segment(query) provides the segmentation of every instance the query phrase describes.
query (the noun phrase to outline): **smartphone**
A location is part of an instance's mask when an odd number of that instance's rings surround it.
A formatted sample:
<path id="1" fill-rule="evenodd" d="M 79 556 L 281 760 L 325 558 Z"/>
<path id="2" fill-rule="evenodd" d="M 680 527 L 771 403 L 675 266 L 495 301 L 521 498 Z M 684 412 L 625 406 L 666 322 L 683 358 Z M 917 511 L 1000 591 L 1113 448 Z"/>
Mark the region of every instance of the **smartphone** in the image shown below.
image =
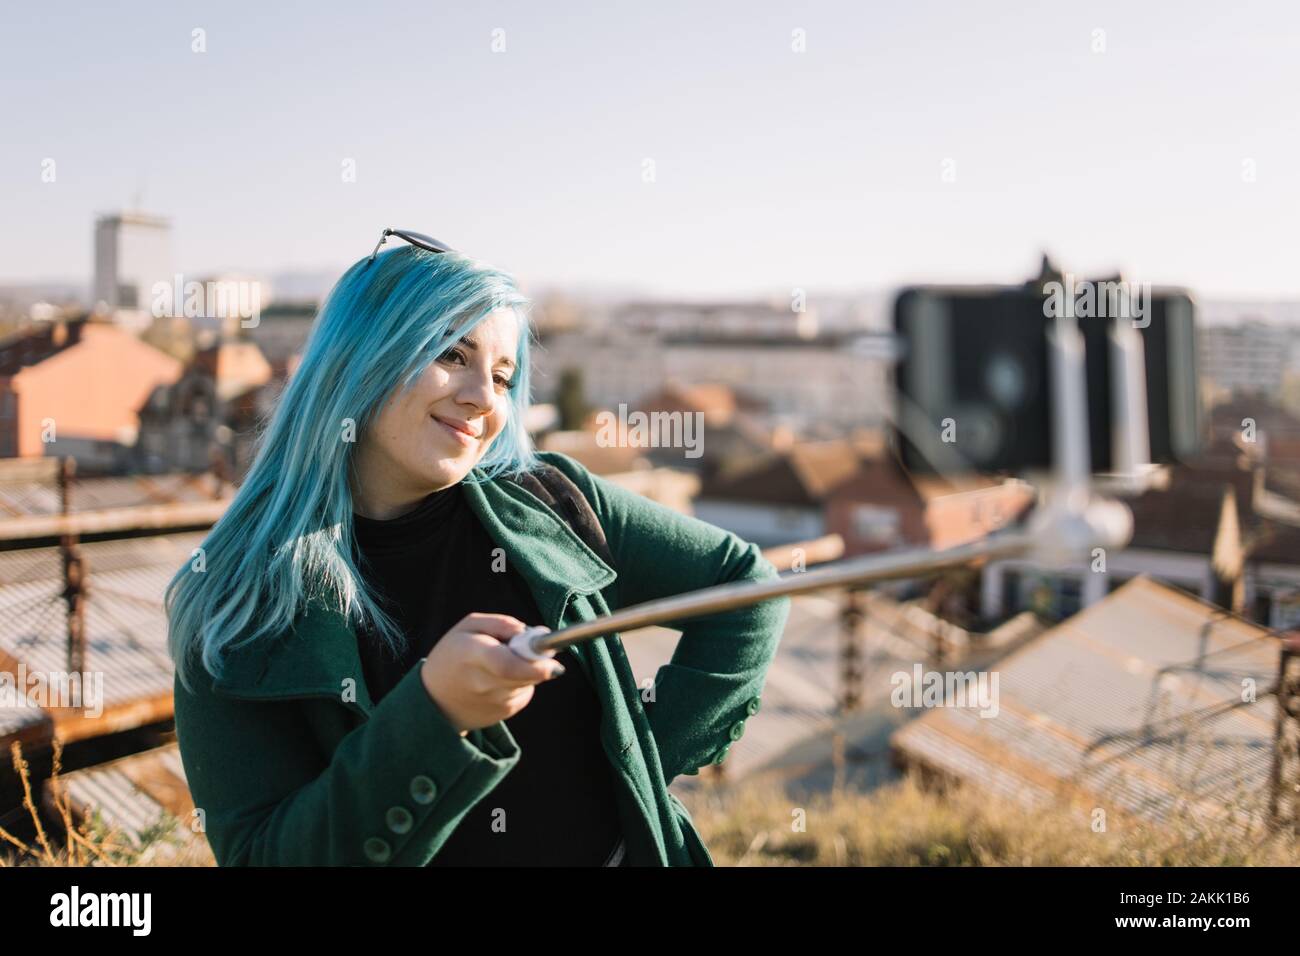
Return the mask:
<path id="1" fill-rule="evenodd" d="M 1044 292 L 1032 286 L 914 286 L 903 289 L 895 299 L 894 320 L 900 356 L 894 371 L 894 442 L 905 469 L 921 473 L 1024 473 L 1052 469 L 1053 402 L 1048 330 L 1051 325 Z M 1114 470 L 1114 386 L 1118 373 L 1108 331 L 1115 322 L 1132 322 L 1142 338 L 1150 461 L 1165 464 L 1192 455 L 1201 447 L 1203 424 L 1198 385 L 1194 302 L 1183 289 L 1152 289 L 1141 318 L 1079 317 L 1084 342 L 1090 454 L 1093 472 Z"/>

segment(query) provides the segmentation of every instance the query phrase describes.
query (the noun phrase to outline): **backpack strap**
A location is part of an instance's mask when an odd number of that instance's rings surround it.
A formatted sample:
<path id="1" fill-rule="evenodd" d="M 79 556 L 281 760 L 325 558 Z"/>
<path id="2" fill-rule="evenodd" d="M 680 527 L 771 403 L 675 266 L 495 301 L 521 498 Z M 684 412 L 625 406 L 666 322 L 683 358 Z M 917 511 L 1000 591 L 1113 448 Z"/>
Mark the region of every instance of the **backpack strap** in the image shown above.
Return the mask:
<path id="1" fill-rule="evenodd" d="M 581 490 L 560 469 L 546 462 L 540 462 L 536 469 L 515 475 L 503 475 L 503 479 L 511 481 L 534 495 L 566 521 L 578 537 L 603 561 L 617 571 L 604 531 L 594 510 Z"/>

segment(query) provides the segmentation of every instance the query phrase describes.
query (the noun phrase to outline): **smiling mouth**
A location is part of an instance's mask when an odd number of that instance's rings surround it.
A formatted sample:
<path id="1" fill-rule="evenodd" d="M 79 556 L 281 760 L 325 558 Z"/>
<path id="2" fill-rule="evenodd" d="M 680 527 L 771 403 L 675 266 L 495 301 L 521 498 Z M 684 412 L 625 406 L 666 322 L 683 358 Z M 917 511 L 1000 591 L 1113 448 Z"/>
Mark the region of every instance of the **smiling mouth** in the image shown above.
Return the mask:
<path id="1" fill-rule="evenodd" d="M 457 436 L 466 440 L 473 440 L 480 437 L 476 434 L 462 430 L 442 419 L 437 416 L 430 415 L 432 419 Z"/>

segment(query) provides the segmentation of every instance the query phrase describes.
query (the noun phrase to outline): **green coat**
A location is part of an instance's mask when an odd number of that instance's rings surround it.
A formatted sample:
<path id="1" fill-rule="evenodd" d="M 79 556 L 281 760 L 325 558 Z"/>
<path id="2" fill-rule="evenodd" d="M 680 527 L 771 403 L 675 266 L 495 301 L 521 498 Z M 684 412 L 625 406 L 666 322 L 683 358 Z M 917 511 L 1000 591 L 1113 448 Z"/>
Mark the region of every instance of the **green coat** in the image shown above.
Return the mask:
<path id="1" fill-rule="evenodd" d="M 415 666 L 376 707 L 367 694 L 354 632 L 339 613 L 312 604 L 273 647 L 244 648 L 232 654 L 220 681 L 205 680 L 193 695 L 175 681 L 175 723 L 187 779 L 215 858 L 220 865 L 426 865 L 472 806 L 486 798 L 517 762 L 521 753 L 505 721 L 460 736 L 427 693 Z M 601 702 L 601 741 L 613 768 L 626 846 L 624 865 L 712 866 L 713 862 L 685 808 L 667 786 L 679 775 L 722 760 L 760 704 L 760 694 L 790 609 L 788 597 L 678 623 L 682 635 L 670 662 L 657 671 L 653 691 L 638 687 L 617 634 L 574 646 Z M 540 457 L 560 468 L 586 494 L 605 532 L 618 573 L 595 555 L 560 517 L 525 490 L 505 480 L 463 485 L 469 506 L 527 583 L 544 620 L 553 630 L 624 607 L 721 583 L 775 577 L 776 571 L 752 543 L 595 476 L 566 454 L 543 451 Z"/>

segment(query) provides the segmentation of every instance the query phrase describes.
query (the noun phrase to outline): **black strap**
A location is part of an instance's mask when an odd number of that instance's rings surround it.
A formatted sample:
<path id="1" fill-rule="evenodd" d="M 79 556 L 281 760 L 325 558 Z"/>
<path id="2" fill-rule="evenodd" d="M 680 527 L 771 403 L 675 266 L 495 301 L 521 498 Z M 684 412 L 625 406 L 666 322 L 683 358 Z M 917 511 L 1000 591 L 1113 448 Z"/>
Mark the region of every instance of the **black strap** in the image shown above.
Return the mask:
<path id="1" fill-rule="evenodd" d="M 541 462 L 537 469 L 517 475 L 502 476 L 507 480 L 511 481 L 533 494 L 565 520 L 583 542 L 609 566 L 617 570 L 602 527 L 597 516 L 582 491 L 561 471 L 550 463 Z"/>

